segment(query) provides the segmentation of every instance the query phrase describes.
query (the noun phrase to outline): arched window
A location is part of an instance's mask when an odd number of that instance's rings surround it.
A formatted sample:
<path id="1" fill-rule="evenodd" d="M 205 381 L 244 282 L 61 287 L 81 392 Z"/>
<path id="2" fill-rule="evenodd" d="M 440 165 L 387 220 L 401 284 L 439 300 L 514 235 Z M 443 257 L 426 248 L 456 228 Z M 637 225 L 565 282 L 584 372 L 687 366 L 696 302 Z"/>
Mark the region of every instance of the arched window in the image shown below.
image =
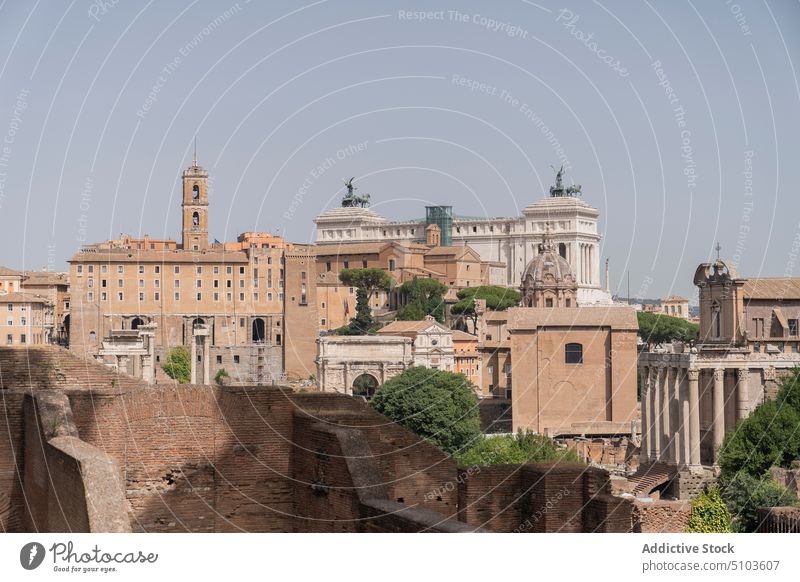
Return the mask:
<path id="1" fill-rule="evenodd" d="M 199 226 L 199 213 L 197 212 L 193 212 L 192 217 L 192 224 L 195 226 Z"/>
<path id="2" fill-rule="evenodd" d="M 720 305 L 718 301 L 714 300 L 711 307 L 711 328 L 713 337 L 718 338 L 721 336 L 720 309 Z"/>
<path id="3" fill-rule="evenodd" d="M 583 351 L 582 344 L 578 343 L 567 343 L 565 347 L 565 364 L 583 364 Z"/>
<path id="4" fill-rule="evenodd" d="M 567 258 L 567 247 L 565 243 L 559 243 L 558 247 L 559 253 L 560 256 L 565 259 Z"/>
<path id="5" fill-rule="evenodd" d="M 199 199 L 199 185 L 195 184 L 192 189 L 192 198 L 196 200 Z"/>
<path id="6" fill-rule="evenodd" d="M 252 342 L 265 342 L 265 324 L 264 320 L 260 318 L 255 318 L 252 323 Z"/>
<path id="7" fill-rule="evenodd" d="M 136 317 L 131 322 L 131 330 L 137 330 L 140 326 L 144 324 L 144 322 L 142 318 Z"/>
<path id="8" fill-rule="evenodd" d="M 96 332 L 94 331 L 90 331 L 89 334 L 89 341 L 93 343 L 96 341 Z"/>
<path id="9" fill-rule="evenodd" d="M 390 258 L 392 259 L 389 259 L 389 271 L 391 272 L 395 271 L 396 265 L 395 259 L 394 258 Z"/>

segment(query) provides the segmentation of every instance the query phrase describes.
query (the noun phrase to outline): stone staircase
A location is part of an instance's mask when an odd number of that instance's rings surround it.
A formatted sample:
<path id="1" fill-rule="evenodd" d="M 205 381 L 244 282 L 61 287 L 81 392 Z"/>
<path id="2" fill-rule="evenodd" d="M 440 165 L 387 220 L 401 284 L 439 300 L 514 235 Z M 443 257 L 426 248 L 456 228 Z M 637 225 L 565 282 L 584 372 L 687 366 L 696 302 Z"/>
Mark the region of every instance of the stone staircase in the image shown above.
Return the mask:
<path id="1" fill-rule="evenodd" d="M 674 478 L 676 473 L 675 468 L 665 463 L 656 462 L 640 466 L 638 470 L 632 475 L 628 477 L 628 481 L 634 484 L 632 493 L 637 496 L 644 496 L 648 495 L 657 487 L 666 483 Z"/>
<path id="2" fill-rule="evenodd" d="M 55 346 L 37 346 L 15 347 L 0 347 L 0 390 L 52 389 L 58 388 L 104 390 L 126 389 L 144 386 L 142 382 L 124 373 L 120 373 L 92 360 L 84 359 L 63 348 Z"/>

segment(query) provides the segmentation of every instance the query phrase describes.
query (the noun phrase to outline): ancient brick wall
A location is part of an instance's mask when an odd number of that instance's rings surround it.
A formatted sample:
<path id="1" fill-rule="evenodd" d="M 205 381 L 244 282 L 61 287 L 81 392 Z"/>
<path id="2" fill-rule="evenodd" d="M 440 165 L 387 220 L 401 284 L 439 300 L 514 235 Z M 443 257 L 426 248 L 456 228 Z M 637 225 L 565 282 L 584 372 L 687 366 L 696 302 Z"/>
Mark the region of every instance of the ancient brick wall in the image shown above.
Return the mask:
<path id="1" fill-rule="evenodd" d="M 686 531 L 691 510 L 691 503 L 687 501 L 653 501 L 647 502 L 639 500 L 634 500 L 632 510 L 632 531 L 639 533 L 680 533 Z"/>
<path id="2" fill-rule="evenodd" d="M 520 529 L 537 533 L 566 532 L 583 532 L 583 509 L 587 492 L 584 482 L 584 477 L 590 469 L 582 465 L 567 463 L 536 463 L 527 465 L 523 468 L 522 475 L 523 488 L 530 491 L 529 501 L 522 509 Z"/>
<path id="3" fill-rule="evenodd" d="M 479 401 L 479 408 L 481 427 L 481 431 L 485 433 L 508 433 L 512 432 L 512 412 L 510 399 L 490 398 L 484 398 Z"/>
<path id="4" fill-rule="evenodd" d="M 457 474 L 455 461 L 451 457 L 375 411 L 359 400 L 336 395 L 307 393 L 293 395 L 292 400 L 298 408 L 313 416 L 324 417 L 326 422 L 356 428 L 364 434 L 380 471 L 388 498 L 407 505 L 417 505 L 454 517 L 458 509 L 458 489 L 454 482 Z"/>
<path id="5" fill-rule="evenodd" d="M 291 497 L 292 487 L 288 477 L 292 427 L 292 405 L 278 389 L 190 386 L 159 386 L 116 395 L 70 394 L 81 438 L 106 451 L 125 467 L 126 492 L 134 531 L 291 531 L 293 502 Z"/>
<path id="6" fill-rule="evenodd" d="M 459 508 L 458 519 L 465 522 L 493 532 L 512 532 L 520 526 L 521 504 L 527 492 L 523 490 L 520 465 L 486 465 L 482 466 L 460 467 L 456 478 L 459 494 Z"/>
<path id="7" fill-rule="evenodd" d="M 24 405 L 25 435 L 23 483 L 27 503 L 25 515 L 25 531 L 68 532 L 130 532 L 130 526 L 125 510 L 124 498 L 119 466 L 105 454 L 78 438 L 67 398 L 63 393 L 54 391 L 41 391 L 26 397 Z"/>
<path id="8" fill-rule="evenodd" d="M 24 438 L 23 393 L 9 390 L 0 390 L 0 532 L 23 532 L 24 510 L 25 500 L 22 486 L 23 448 Z"/>

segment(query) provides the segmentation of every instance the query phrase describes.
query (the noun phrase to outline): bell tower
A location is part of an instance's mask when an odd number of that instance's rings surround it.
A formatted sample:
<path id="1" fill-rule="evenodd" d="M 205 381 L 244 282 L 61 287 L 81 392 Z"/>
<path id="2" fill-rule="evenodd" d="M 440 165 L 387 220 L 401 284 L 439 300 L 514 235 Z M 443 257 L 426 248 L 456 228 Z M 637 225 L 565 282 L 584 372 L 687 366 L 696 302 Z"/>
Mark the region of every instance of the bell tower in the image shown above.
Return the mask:
<path id="1" fill-rule="evenodd" d="M 182 223 L 183 227 L 182 234 L 182 245 L 184 250 L 203 250 L 209 247 L 208 236 L 208 172 L 202 167 L 197 165 L 196 152 L 191 166 L 184 170 L 182 177 L 183 192 L 182 203 Z"/>

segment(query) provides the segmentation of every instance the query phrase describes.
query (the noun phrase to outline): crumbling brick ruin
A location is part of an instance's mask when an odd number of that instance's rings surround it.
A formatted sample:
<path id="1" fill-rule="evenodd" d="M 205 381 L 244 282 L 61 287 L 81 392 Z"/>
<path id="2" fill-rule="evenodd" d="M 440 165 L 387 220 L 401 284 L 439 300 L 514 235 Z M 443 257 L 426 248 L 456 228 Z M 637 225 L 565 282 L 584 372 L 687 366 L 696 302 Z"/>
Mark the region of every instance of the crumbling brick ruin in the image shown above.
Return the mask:
<path id="1" fill-rule="evenodd" d="M 632 500 L 612 495 L 607 472 L 582 465 L 544 464 L 457 467 L 452 458 L 353 398 L 336 394 L 297 393 L 278 387 L 232 387 L 166 384 L 149 386 L 56 348 L 18 349 L 0 349 L 0 531 L 267 532 L 464 532 L 480 530 L 504 532 L 653 531 Z"/>

